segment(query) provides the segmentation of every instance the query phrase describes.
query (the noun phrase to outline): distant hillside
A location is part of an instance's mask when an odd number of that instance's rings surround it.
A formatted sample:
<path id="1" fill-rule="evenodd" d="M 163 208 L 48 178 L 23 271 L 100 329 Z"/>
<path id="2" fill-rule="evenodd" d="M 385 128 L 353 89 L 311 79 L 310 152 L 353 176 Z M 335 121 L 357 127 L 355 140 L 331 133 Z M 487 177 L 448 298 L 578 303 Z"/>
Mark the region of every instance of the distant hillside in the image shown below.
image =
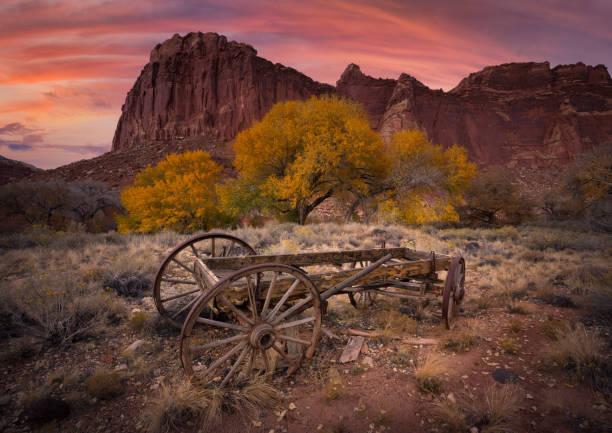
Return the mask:
<path id="1" fill-rule="evenodd" d="M 44 170 L 23 162 L 6 158 L 0 155 L 0 184 L 4 184 L 19 181 L 33 174 L 42 173 Z"/>

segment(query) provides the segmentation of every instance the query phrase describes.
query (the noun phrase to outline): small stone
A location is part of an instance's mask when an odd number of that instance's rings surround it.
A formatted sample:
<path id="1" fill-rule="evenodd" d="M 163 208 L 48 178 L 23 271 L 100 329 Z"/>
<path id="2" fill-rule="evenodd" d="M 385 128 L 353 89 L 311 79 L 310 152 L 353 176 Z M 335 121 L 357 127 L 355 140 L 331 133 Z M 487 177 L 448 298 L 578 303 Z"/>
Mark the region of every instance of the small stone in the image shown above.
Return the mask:
<path id="1" fill-rule="evenodd" d="M 468 379 L 468 375 L 462 375 L 461 378 L 464 379 Z"/>
<path id="2" fill-rule="evenodd" d="M 499 368 L 495 370 L 494 370 L 492 374 L 492 376 L 496 381 L 501 383 L 503 384 L 508 383 L 512 383 L 518 381 L 518 375 L 508 370 L 507 370 Z"/>
<path id="3" fill-rule="evenodd" d="M 318 424 L 317 426 L 317 430 L 319 431 L 323 429 L 324 425 L 323 427 L 323 424 Z"/>
<path id="4" fill-rule="evenodd" d="M 469 432 L 472 433 L 478 433 L 479 431 L 477 427 L 474 426 L 470 428 Z"/>
<path id="5" fill-rule="evenodd" d="M 369 367 L 374 367 L 374 362 L 372 358 L 373 357 L 367 356 L 363 358 L 363 363 Z"/>
<path id="6" fill-rule="evenodd" d="M 455 398 L 453 393 L 449 393 L 447 397 L 448 400 L 455 404 L 456 404 L 456 398 Z"/>
<path id="7" fill-rule="evenodd" d="M 141 339 L 142 340 L 137 340 L 135 341 L 131 344 L 122 352 L 122 356 L 126 358 L 130 358 L 137 354 L 138 351 L 143 348 L 143 347 L 146 343 L 146 341 Z"/>
<path id="8" fill-rule="evenodd" d="M 261 427 L 262 425 L 262 421 L 260 421 L 252 420 L 252 423 L 254 427 Z"/>
<path id="9" fill-rule="evenodd" d="M 46 422 L 54 420 L 60 420 L 66 418 L 70 413 L 70 406 L 65 401 L 53 398 L 44 398 L 34 402 L 24 410 L 24 415 L 29 421 L 42 422 Z"/>
<path id="10" fill-rule="evenodd" d="M 123 363 L 121 364 L 120 364 L 115 367 L 115 371 L 123 371 L 128 369 L 128 368 L 127 364 Z"/>
<path id="11" fill-rule="evenodd" d="M 528 393 L 527 392 L 526 397 L 528 399 L 534 400 L 532 399 L 534 399 L 533 395 L 532 395 Z"/>
<path id="12" fill-rule="evenodd" d="M 290 411 L 291 410 L 294 410 L 298 407 L 292 402 L 291 402 L 288 407 Z"/>
<path id="13" fill-rule="evenodd" d="M 277 421 L 279 421 L 280 422 L 285 416 L 287 412 L 286 408 L 285 410 L 284 410 L 279 413 L 278 414 Z"/>

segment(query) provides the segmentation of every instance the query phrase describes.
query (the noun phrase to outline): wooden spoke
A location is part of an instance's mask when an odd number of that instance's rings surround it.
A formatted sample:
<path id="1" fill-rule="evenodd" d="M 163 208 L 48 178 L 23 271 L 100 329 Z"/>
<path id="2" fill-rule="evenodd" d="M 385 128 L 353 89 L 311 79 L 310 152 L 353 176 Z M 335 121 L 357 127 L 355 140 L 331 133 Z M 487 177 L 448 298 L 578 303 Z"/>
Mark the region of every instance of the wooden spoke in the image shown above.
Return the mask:
<path id="1" fill-rule="evenodd" d="M 194 299 L 185 305 L 179 310 L 178 311 L 173 313 L 171 316 L 172 319 L 176 319 L 180 314 L 187 310 L 191 308 L 194 303 L 198 300 L 198 297 L 195 297 Z"/>
<path id="2" fill-rule="evenodd" d="M 233 242 L 232 240 L 229 246 L 228 246 L 226 251 L 224 250 L 223 258 L 224 257 L 226 257 L 231 256 L 231 252 L 235 244 L 234 240 Z M 225 250 L 225 247 L 224 248 Z"/>
<path id="3" fill-rule="evenodd" d="M 190 280 L 186 280 L 171 278 L 161 278 L 161 281 L 170 283 L 181 284 L 196 285 L 197 283 L 196 281 Z"/>
<path id="4" fill-rule="evenodd" d="M 216 320 L 199 317 L 196 320 L 196 322 L 222 328 L 234 329 L 239 331 L 248 332 L 249 330 L 247 327 L 226 322 L 216 321 Z"/>
<path id="5" fill-rule="evenodd" d="M 298 320 L 291 322 L 289 322 L 275 326 L 274 329 L 278 331 L 279 330 L 283 329 L 290 328 L 315 321 L 315 317 L 313 316 L 314 317 L 310 317 Z"/>
<path id="6" fill-rule="evenodd" d="M 200 257 L 198 253 L 193 244 L 190 244 L 190 247 L 192 251 L 197 258 L 201 258 Z"/>
<path id="7" fill-rule="evenodd" d="M 293 367 L 297 367 L 296 362 L 295 360 L 290 358 L 284 351 L 275 344 L 272 347 L 275 351 Z"/>
<path id="8" fill-rule="evenodd" d="M 270 368 L 271 364 L 267 353 L 267 350 L 263 349 L 260 349 L 264 362 L 266 375 L 271 374 Z"/>
<path id="9" fill-rule="evenodd" d="M 299 344 L 306 346 L 310 346 L 311 342 L 299 338 L 293 337 L 288 336 L 283 334 L 277 334 L 275 338 L 285 341 L 293 342 Z"/>
<path id="10" fill-rule="evenodd" d="M 193 274 L 193 270 L 191 269 L 186 265 L 175 257 L 174 258 L 173 256 L 172 261 L 179 265 L 192 274 Z"/>
<path id="11" fill-rule="evenodd" d="M 212 257 L 216 257 L 215 252 L 215 237 L 211 238 L 211 255 Z"/>
<path id="12" fill-rule="evenodd" d="M 266 317 L 266 313 L 267 313 L 274 289 L 275 285 L 278 275 L 279 274 L 275 272 L 272 277 L 268 290 L 266 294 L 266 298 L 261 312 L 261 317 Z"/>
<path id="13" fill-rule="evenodd" d="M 254 361 L 256 354 L 256 352 L 253 348 L 250 353 L 249 359 L 245 368 L 242 372 L 240 376 L 243 377 L 245 376 L 250 377 L 250 372 L 251 372 Z"/>
<path id="14" fill-rule="evenodd" d="M 248 295 L 250 305 L 254 320 L 257 321 L 258 317 L 258 316 L 255 297 L 255 288 L 253 287 L 250 275 L 248 275 L 244 278 L 246 278 Z"/>
<path id="15" fill-rule="evenodd" d="M 254 322 L 254 321 L 249 318 L 241 311 L 236 307 L 224 296 L 220 294 L 216 297 L 235 314 L 241 319 L 245 322 L 253 326 Z"/>
<path id="16" fill-rule="evenodd" d="M 219 358 L 212 363 L 202 375 L 205 378 L 220 365 L 236 353 L 242 349 L 247 345 L 247 342 L 241 342 L 232 349 L 225 354 L 220 358 Z"/>
<path id="17" fill-rule="evenodd" d="M 225 386 L 231 377 L 235 372 L 240 364 L 243 360 L 246 355 L 251 348 L 247 345 L 246 345 L 243 350 L 240 354 L 230 370 L 225 377 L 221 383 L 220 386 L 221 387 Z"/>
<path id="18" fill-rule="evenodd" d="M 274 308 L 267 317 L 267 320 L 270 321 L 273 319 L 285 302 L 300 282 L 297 278 L 283 295 L 282 297 Z"/>
<path id="19" fill-rule="evenodd" d="M 219 346 L 227 344 L 234 342 L 248 339 L 248 334 L 239 334 L 225 339 L 223 339 L 201 345 L 191 347 L 191 351 L 199 351 Z"/>
<path id="20" fill-rule="evenodd" d="M 301 301 L 296 304 L 292 307 L 287 310 L 280 315 L 278 317 L 272 324 L 275 326 L 276 325 L 285 318 L 290 315 L 304 307 L 313 300 L 313 296 L 309 294 L 308 296 Z"/>
<path id="21" fill-rule="evenodd" d="M 197 289 L 179 294 L 166 298 L 164 298 L 160 301 L 165 302 L 170 301 L 176 299 L 187 296 L 189 295 L 200 291 L 199 287 L 198 289 Z"/>

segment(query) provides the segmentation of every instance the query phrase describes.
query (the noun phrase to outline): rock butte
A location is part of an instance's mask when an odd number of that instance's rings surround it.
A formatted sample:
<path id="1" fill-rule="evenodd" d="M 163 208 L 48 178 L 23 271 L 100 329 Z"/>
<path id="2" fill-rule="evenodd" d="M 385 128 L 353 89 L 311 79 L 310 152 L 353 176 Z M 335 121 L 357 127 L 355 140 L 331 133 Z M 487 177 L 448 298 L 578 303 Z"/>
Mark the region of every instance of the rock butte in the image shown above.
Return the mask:
<path id="1" fill-rule="evenodd" d="M 481 165 L 502 164 L 533 175 L 568 164 L 576 154 L 592 150 L 595 146 L 612 140 L 612 81 L 605 65 L 589 66 L 580 63 L 550 68 L 549 63 L 513 63 L 487 67 L 466 77 L 451 91 L 433 90 L 405 73 L 397 79 L 376 79 L 363 74 L 357 65 L 349 64 L 335 87 L 315 81 L 295 70 L 259 57 L 253 47 L 214 33 L 190 33 L 182 37 L 177 35 L 153 48 L 150 58 L 126 98 L 113 140 L 112 151 L 99 157 L 47 171 L 44 176 L 72 178 L 87 177 L 105 181 L 114 186 L 126 185 L 141 168 L 159 161 L 166 153 L 202 148 L 208 151 L 231 172 L 232 142 L 237 133 L 261 118 L 276 102 L 334 93 L 362 103 L 373 127 L 387 138 L 400 129 L 415 127 L 423 129 L 434 142 L 447 146 L 457 143 L 466 147 L 471 158 Z"/>

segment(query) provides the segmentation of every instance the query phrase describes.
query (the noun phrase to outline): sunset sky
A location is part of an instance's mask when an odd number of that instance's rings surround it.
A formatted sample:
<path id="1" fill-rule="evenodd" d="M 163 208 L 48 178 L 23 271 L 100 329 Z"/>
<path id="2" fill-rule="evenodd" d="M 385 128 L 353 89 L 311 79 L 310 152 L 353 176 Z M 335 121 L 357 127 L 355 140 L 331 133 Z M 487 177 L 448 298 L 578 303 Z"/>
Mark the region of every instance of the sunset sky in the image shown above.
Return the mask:
<path id="1" fill-rule="evenodd" d="M 518 61 L 550 61 L 551 66 L 581 61 L 588 64 L 612 65 L 612 0 L 521 0 L 505 1 L 483 0 L 391 0 L 383 1 L 317 0 L 283 1 L 129 0 L 1 0 L 0 5 L 0 155 L 48 168 L 95 156 L 109 150 L 123 101 L 154 46 L 177 33 L 183 35 L 191 31 L 216 32 L 253 46 L 261 57 L 293 67 L 316 80 L 334 84 L 348 63 L 359 64 L 363 72 L 376 77 L 395 78 L 403 71 L 413 76 L 432 88 L 452 89 L 463 76 L 489 65 Z"/>

